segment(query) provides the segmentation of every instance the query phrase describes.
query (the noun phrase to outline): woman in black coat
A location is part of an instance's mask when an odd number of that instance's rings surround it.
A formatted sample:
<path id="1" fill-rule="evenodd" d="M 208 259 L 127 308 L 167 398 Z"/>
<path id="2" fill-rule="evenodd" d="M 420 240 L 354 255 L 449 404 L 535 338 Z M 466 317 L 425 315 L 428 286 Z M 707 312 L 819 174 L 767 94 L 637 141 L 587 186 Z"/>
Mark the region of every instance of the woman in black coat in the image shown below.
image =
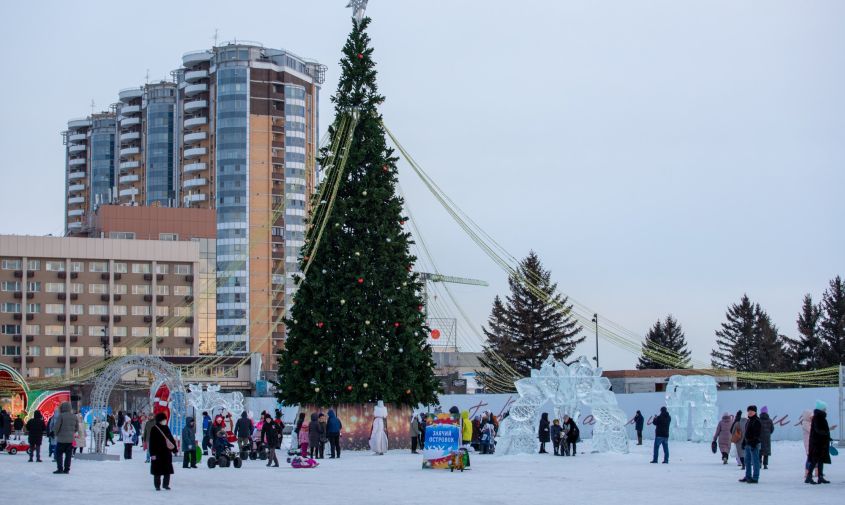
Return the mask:
<path id="1" fill-rule="evenodd" d="M 172 458 L 177 452 L 176 442 L 167 425 L 167 420 L 164 413 L 158 413 L 155 417 L 156 422 L 150 432 L 149 439 L 149 449 L 151 457 L 150 471 L 154 478 L 154 486 L 157 491 L 163 486 L 165 490 L 170 490 L 170 475 L 174 473 Z"/>
<path id="2" fill-rule="evenodd" d="M 40 411 L 36 410 L 32 419 L 27 422 L 26 426 L 28 434 L 28 441 L 30 446 L 29 455 L 29 461 L 33 462 L 33 455 L 36 455 L 37 462 L 42 462 L 40 452 L 43 436 L 46 430 L 46 425 L 44 422 L 43 417 Z"/>
<path id="3" fill-rule="evenodd" d="M 564 416 L 564 430 L 566 434 L 567 451 L 567 455 L 575 456 L 577 452 L 577 443 L 580 437 L 580 431 L 574 419 L 568 416 Z"/>
<path id="4" fill-rule="evenodd" d="M 810 429 L 808 453 L 808 470 L 805 482 L 811 484 L 817 484 L 812 479 L 813 472 L 816 467 L 818 468 L 818 484 L 824 484 L 830 483 L 824 478 L 823 469 L 825 463 L 830 464 L 830 446 L 831 436 L 829 427 L 826 417 L 826 406 L 820 401 L 817 407 L 814 411 Z"/>
<path id="5" fill-rule="evenodd" d="M 550 442 L 550 423 L 548 417 L 548 413 L 543 413 L 539 422 L 538 437 L 540 441 L 540 449 L 539 454 L 548 453 L 545 449 L 545 444 Z"/>

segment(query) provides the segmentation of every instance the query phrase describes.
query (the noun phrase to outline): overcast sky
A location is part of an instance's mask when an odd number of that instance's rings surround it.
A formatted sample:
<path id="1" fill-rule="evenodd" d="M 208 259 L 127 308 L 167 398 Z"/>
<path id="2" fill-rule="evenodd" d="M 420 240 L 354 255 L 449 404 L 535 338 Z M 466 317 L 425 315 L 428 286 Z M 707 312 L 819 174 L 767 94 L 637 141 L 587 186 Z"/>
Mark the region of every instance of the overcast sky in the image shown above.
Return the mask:
<path id="1" fill-rule="evenodd" d="M 368 11 L 387 124 L 444 190 L 495 239 L 518 258 L 535 249 L 564 293 L 635 333 L 643 334 L 656 319 L 672 312 L 683 325 L 695 358 L 706 361 L 727 307 L 745 293 L 769 311 L 783 334 L 795 335 L 795 319 L 805 292 L 819 297 L 832 277 L 845 274 L 845 29 L 845 1 L 562 1 L 371 1 Z M 148 69 L 151 81 L 167 77 L 185 52 L 211 47 L 217 29 L 220 41 L 247 40 L 285 49 L 328 65 L 320 112 L 323 131 L 333 115 L 329 99 L 337 83 L 339 52 L 351 26 L 346 0 L 292 1 L 149 1 L 139 4 L 109 1 L 1 3 L 0 28 L 6 46 L 0 92 L 0 170 L 3 174 L 0 233 L 61 234 L 63 226 L 64 154 L 60 134 L 69 120 L 116 103 L 118 90 L 143 84 Z M 401 183 L 435 260 L 443 273 L 488 280 L 491 287 L 453 287 L 476 326 L 486 321 L 493 295 L 507 292 L 505 275 L 466 237 L 404 166 Z M 602 340 L 601 361 L 606 368 L 631 368 L 637 356 Z M 464 333 L 460 342 L 466 348 L 477 347 L 477 337 Z M 594 356 L 592 339 L 580 351 Z M 440 314 L 455 310 L 443 304 Z"/>

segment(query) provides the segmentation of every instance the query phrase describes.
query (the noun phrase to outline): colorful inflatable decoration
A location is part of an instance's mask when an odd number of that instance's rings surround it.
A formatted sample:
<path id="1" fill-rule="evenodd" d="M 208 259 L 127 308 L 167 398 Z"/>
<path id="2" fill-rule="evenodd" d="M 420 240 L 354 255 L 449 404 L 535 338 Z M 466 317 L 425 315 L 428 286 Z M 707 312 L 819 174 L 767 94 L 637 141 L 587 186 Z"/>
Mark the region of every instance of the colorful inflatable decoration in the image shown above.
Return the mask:
<path id="1" fill-rule="evenodd" d="M 42 413 L 45 422 L 49 422 L 50 419 L 62 403 L 71 401 L 71 396 L 69 391 L 38 391 L 33 393 L 35 399 L 32 402 L 32 407 L 29 411 L 27 418 L 31 418 L 35 411 L 38 410 Z"/>
<path id="2" fill-rule="evenodd" d="M 16 369 L 4 364 L 0 364 L 0 395 L 0 403 L 3 409 L 7 411 L 13 417 L 26 412 L 29 404 L 30 391 L 26 381 Z"/>

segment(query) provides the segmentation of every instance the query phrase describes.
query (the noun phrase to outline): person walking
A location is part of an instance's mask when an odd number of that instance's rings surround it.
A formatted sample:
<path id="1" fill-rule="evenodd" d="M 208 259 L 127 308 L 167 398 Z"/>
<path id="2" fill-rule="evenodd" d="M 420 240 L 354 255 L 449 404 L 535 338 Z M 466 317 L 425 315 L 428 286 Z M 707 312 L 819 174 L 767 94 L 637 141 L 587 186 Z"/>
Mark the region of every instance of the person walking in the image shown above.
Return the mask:
<path id="1" fill-rule="evenodd" d="M 243 453 L 251 448 L 251 438 L 254 428 L 251 421 L 248 417 L 248 412 L 243 411 L 235 426 L 234 433 L 237 438 L 240 453 Z"/>
<path id="2" fill-rule="evenodd" d="M 736 453 L 737 466 L 740 466 L 744 471 L 745 467 L 744 451 L 741 445 L 744 436 L 744 432 L 747 420 L 742 418 L 742 412 L 740 409 L 736 414 L 731 429 L 731 440 L 734 444 Z"/>
<path id="3" fill-rule="evenodd" d="M 276 453 L 276 448 L 278 444 L 278 431 L 272 417 L 271 417 L 269 413 L 265 416 L 263 425 L 261 429 L 261 439 L 266 446 L 267 450 L 267 467 L 273 466 L 275 467 L 279 467 L 279 462 Z"/>
<path id="4" fill-rule="evenodd" d="M 550 442 L 550 424 L 548 416 L 548 413 L 544 412 L 541 416 L 539 423 L 538 432 L 538 436 L 540 443 L 540 447 L 539 454 L 546 454 L 545 445 L 546 443 Z"/>
<path id="5" fill-rule="evenodd" d="M 824 478 L 824 464 L 831 464 L 830 453 L 831 434 L 829 426 L 826 416 L 827 403 L 817 400 L 811 423 L 811 428 L 809 436 L 809 446 L 807 468 L 807 475 L 805 479 L 805 483 L 814 484 L 829 484 L 830 482 Z M 817 468 L 818 481 L 814 482 L 812 478 L 812 473 Z"/>
<path id="6" fill-rule="evenodd" d="M 761 425 L 760 448 L 760 452 L 762 460 L 762 469 L 768 469 L 768 464 L 771 453 L 771 436 L 775 429 L 773 421 L 769 416 L 767 406 L 763 406 L 760 412 L 759 418 Z"/>
<path id="7" fill-rule="evenodd" d="M 164 413 L 161 412 L 155 415 L 153 428 L 151 429 L 148 441 L 151 460 L 150 471 L 154 478 L 154 486 L 157 491 L 163 487 L 166 490 L 170 490 L 170 477 L 174 472 L 172 461 L 172 457 L 177 451 L 177 447 L 176 442 L 167 424 L 167 419 Z"/>
<path id="8" fill-rule="evenodd" d="M 721 455 L 723 464 L 726 465 L 728 461 L 731 447 L 731 428 L 733 423 L 731 415 L 725 411 L 717 426 L 713 439 L 714 442 L 717 442 Z"/>
<path id="9" fill-rule="evenodd" d="M 653 423 L 655 427 L 655 437 L 653 449 L 653 458 L 650 462 L 654 464 L 658 463 L 659 450 L 662 445 L 664 456 L 662 463 L 667 465 L 669 461 L 669 452 L 668 441 L 671 418 L 666 407 L 665 406 L 660 408 L 660 413 L 654 418 Z"/>
<path id="10" fill-rule="evenodd" d="M 80 413 L 77 413 L 76 415 L 78 423 L 78 427 L 77 432 L 74 439 L 75 443 L 75 450 L 79 452 L 80 454 L 83 453 L 87 445 L 87 424 Z"/>
<path id="11" fill-rule="evenodd" d="M 28 421 L 26 425 L 26 429 L 28 434 L 28 442 L 30 446 L 29 453 L 29 462 L 33 462 L 33 456 L 35 456 L 37 462 L 42 462 L 40 454 L 43 436 L 47 428 L 40 411 L 36 410 L 34 413 L 33 418 Z"/>
<path id="12" fill-rule="evenodd" d="M 644 426 L 644 418 L 640 410 L 637 410 L 634 419 L 635 429 L 637 437 L 637 445 L 642 445 L 642 434 Z"/>
<path id="13" fill-rule="evenodd" d="M 125 420 L 120 432 L 120 438 L 123 442 L 124 446 L 124 454 L 123 456 L 124 460 L 128 460 L 132 459 L 132 449 L 134 445 L 133 441 L 135 436 L 135 429 L 130 420 Z"/>
<path id="14" fill-rule="evenodd" d="M 197 456 L 196 452 L 197 448 L 196 431 L 196 424 L 193 417 L 186 417 L 185 425 L 182 431 L 182 440 L 181 440 L 183 455 L 183 468 L 197 468 Z"/>
<path id="15" fill-rule="evenodd" d="M 209 416 L 208 412 L 202 412 L 202 430 L 203 435 L 202 442 L 202 449 L 203 455 L 208 455 L 208 449 L 211 444 L 211 433 L 210 433 L 212 421 L 211 417 Z"/>
<path id="16" fill-rule="evenodd" d="M 757 415 L 757 407 L 751 404 L 747 409 L 747 420 L 745 426 L 742 446 L 744 450 L 745 477 L 739 480 L 745 483 L 754 484 L 758 483 L 760 474 L 760 450 L 762 426 L 759 418 Z"/>
<path id="17" fill-rule="evenodd" d="M 78 429 L 78 422 L 77 418 L 72 411 L 70 402 L 63 402 L 60 406 L 58 418 L 54 426 L 54 430 L 56 441 L 56 457 L 57 469 L 53 474 L 68 474 L 71 466 L 71 457 L 73 449 L 73 441 Z"/>
<path id="18" fill-rule="evenodd" d="M 580 437 L 580 431 L 574 419 L 565 414 L 564 418 L 563 429 L 565 436 L 566 443 L 565 452 L 566 456 L 576 456 L 577 452 L 577 443 Z"/>
<path id="19" fill-rule="evenodd" d="M 412 414 L 410 418 L 409 431 L 409 435 L 411 439 L 411 454 L 417 454 L 417 449 L 419 438 L 419 422 L 418 417 Z"/>

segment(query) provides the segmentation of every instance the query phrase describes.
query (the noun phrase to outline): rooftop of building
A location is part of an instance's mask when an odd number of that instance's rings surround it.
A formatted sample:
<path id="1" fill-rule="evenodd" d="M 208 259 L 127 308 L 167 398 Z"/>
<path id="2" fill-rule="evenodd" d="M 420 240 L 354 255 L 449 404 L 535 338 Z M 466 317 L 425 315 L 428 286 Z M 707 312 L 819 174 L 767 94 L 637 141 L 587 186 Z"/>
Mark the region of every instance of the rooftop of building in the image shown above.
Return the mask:
<path id="1" fill-rule="evenodd" d="M 199 244 L 189 241 L 167 241 L 158 240 L 138 241 L 102 238 L 65 237 L 17 235 L 0 235 L 0 257 L 19 257 L 65 259 L 113 259 L 141 261 L 151 261 L 194 262 L 199 260 Z"/>
<path id="2" fill-rule="evenodd" d="M 729 371 L 716 373 L 712 370 L 690 369 L 634 369 L 632 370 L 607 370 L 603 371 L 602 376 L 612 379 L 631 378 L 668 378 L 674 375 L 688 376 L 695 375 L 710 375 L 716 378 L 735 378 Z"/>

